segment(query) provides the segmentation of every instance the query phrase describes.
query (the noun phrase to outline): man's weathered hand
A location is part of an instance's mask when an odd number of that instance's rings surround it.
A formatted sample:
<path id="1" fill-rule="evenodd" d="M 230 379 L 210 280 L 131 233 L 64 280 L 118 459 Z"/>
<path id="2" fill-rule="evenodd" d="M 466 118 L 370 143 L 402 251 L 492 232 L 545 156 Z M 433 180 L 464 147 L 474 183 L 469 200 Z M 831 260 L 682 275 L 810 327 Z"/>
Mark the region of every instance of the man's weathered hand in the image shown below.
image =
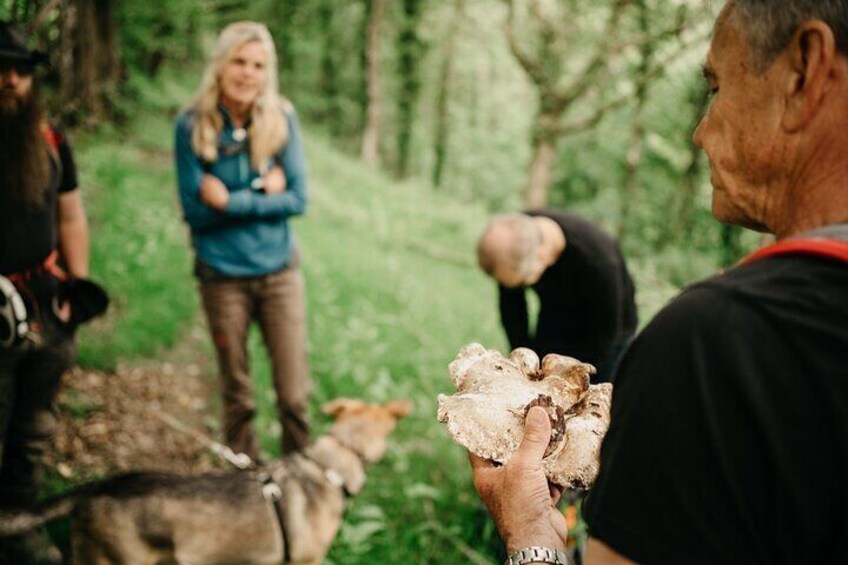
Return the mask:
<path id="1" fill-rule="evenodd" d="M 474 484 L 481 498 L 491 513 L 508 553 L 530 546 L 541 546 L 553 549 L 565 549 L 567 530 L 565 518 L 555 505 L 562 492 L 547 481 L 542 464 L 542 458 L 550 440 L 550 422 L 546 413 L 542 408 L 534 407 L 527 414 L 523 441 L 509 462 L 503 466 L 497 466 L 492 462 L 470 454 Z"/>
<path id="2" fill-rule="evenodd" d="M 286 188 L 286 178 L 283 169 L 279 166 L 273 166 L 263 177 L 265 194 L 275 194 L 284 192 Z"/>
<path id="3" fill-rule="evenodd" d="M 219 211 L 226 209 L 229 199 L 229 191 L 222 181 L 213 175 L 209 174 L 205 174 L 202 179 L 199 193 L 201 201 L 208 206 Z"/>

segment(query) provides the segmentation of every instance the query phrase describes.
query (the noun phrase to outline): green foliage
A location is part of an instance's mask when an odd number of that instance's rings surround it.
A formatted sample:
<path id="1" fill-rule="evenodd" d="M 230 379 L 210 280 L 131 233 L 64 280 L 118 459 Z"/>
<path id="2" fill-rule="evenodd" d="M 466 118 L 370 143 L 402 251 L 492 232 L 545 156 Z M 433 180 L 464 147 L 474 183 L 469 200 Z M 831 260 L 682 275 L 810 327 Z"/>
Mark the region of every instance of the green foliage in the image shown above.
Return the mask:
<path id="1" fill-rule="evenodd" d="M 117 4 L 118 8 L 117 18 L 120 29 L 121 51 L 125 63 L 133 73 L 139 72 L 151 78 L 158 73 L 164 63 L 184 63 L 187 59 L 199 56 L 199 42 L 200 34 L 203 30 L 203 19 L 202 4 L 197 2 L 166 1 L 164 2 L 121 2 Z"/>
<path id="2" fill-rule="evenodd" d="M 112 303 L 106 317 L 82 328 L 79 357 L 80 364 L 103 369 L 113 368 L 117 362 L 154 354 L 158 349 L 175 344 L 186 321 L 194 315 L 197 301 L 190 276 L 191 258 L 176 202 L 175 176 L 172 167 L 171 144 L 172 138 L 171 117 L 155 106 L 147 106 L 143 119 L 135 120 L 127 130 L 104 127 L 80 138 L 74 147 L 91 230 L 91 276 L 104 284 L 111 296 Z M 163 92 L 185 97 L 185 90 L 160 80 L 156 100 L 157 105 L 167 105 Z"/>

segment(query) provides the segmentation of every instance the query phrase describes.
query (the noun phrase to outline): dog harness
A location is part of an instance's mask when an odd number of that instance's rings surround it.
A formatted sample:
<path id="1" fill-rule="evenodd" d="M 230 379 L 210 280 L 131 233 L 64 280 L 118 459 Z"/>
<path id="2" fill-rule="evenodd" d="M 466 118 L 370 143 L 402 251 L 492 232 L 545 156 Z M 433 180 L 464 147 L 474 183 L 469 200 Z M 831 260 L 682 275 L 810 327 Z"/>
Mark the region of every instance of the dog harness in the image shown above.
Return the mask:
<path id="1" fill-rule="evenodd" d="M 284 558 L 284 563 L 290 563 L 291 561 L 289 536 L 287 530 L 282 505 L 282 490 L 268 471 L 261 471 L 258 476 L 262 484 L 262 494 L 264 499 L 271 502 L 280 528 L 280 533 L 283 546 Z"/>
<path id="2" fill-rule="evenodd" d="M 268 471 L 259 471 L 258 477 L 262 485 L 261 489 L 263 498 L 272 504 L 278 522 L 284 553 L 284 563 L 291 563 L 290 538 L 282 505 L 282 488 Z M 301 452 L 299 455 L 323 469 L 323 476 L 331 485 L 341 490 L 345 499 L 349 498 L 353 495 L 348 488 L 342 476 L 336 471 L 327 467 L 315 459 Z M 335 436 L 329 434 L 332 439 L 356 455 L 364 465 L 364 457 L 357 451 L 343 442 Z"/>

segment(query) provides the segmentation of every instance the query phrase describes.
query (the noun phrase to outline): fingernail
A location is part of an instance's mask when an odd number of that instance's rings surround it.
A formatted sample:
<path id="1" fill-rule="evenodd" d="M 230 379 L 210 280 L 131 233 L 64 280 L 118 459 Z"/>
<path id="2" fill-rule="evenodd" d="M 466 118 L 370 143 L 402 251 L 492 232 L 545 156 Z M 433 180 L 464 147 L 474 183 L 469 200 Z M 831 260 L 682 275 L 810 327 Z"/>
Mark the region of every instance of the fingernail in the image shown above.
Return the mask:
<path id="1" fill-rule="evenodd" d="M 540 407 L 533 407 L 528 411 L 527 418 L 527 423 L 534 426 L 542 426 L 548 418 L 546 411 Z"/>

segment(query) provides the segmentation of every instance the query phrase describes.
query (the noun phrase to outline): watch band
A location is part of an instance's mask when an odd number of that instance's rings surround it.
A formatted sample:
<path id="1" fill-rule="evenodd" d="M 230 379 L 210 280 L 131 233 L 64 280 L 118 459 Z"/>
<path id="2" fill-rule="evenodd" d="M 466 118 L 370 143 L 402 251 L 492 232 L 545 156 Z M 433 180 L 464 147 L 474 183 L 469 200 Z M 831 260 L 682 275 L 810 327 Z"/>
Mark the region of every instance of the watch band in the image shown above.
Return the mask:
<path id="1" fill-rule="evenodd" d="M 533 563 L 545 563 L 555 565 L 572 565 L 572 562 L 566 551 L 534 546 L 521 549 L 510 554 L 503 565 L 523 565 Z"/>

